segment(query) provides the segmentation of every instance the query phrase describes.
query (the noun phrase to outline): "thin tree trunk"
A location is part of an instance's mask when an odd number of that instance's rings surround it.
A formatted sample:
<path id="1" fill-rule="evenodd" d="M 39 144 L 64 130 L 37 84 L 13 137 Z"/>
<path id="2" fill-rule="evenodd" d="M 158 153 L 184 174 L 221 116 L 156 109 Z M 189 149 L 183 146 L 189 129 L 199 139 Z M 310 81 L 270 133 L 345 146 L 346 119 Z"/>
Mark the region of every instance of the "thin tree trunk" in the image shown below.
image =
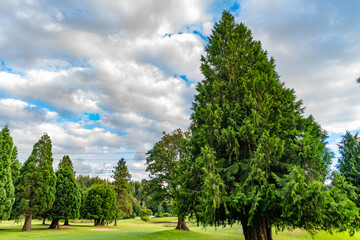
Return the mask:
<path id="1" fill-rule="evenodd" d="M 268 227 L 266 222 L 266 218 L 262 216 L 255 216 L 252 221 L 252 222 L 250 226 L 247 225 L 248 221 L 247 217 L 242 220 L 241 221 L 245 238 L 245 240 L 272 240 L 272 234 L 271 227 Z"/>
<path id="2" fill-rule="evenodd" d="M 66 219 L 65 218 L 64 225 L 70 225 L 69 222 L 69 221 L 70 220 Z"/>
<path id="3" fill-rule="evenodd" d="M 59 225 L 59 219 L 54 219 L 56 218 L 52 219 L 52 220 L 51 224 L 49 228 L 52 229 L 56 229 L 60 228 Z"/>
<path id="4" fill-rule="evenodd" d="M 105 226 L 105 221 L 106 220 L 102 219 L 101 220 L 100 226 Z"/>
<path id="5" fill-rule="evenodd" d="M 32 214 L 26 214 L 25 217 L 25 221 L 23 226 L 22 231 L 31 231 L 31 226 Z"/>
<path id="6" fill-rule="evenodd" d="M 43 223 L 41 224 L 45 225 L 46 223 L 45 224 L 46 218 L 43 218 Z"/>
<path id="7" fill-rule="evenodd" d="M 117 226 L 117 218 L 115 218 L 114 226 Z"/>
<path id="8" fill-rule="evenodd" d="M 174 229 L 179 230 L 190 231 L 188 227 L 186 226 L 185 217 L 178 216 L 178 220 L 177 227 Z"/>

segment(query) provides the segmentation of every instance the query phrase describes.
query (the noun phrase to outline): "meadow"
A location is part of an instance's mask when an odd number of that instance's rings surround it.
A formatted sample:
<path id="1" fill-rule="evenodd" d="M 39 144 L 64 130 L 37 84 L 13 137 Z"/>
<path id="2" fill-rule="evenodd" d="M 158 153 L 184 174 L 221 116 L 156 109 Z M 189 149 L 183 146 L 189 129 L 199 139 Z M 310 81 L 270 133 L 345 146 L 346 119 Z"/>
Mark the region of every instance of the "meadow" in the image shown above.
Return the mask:
<path id="1" fill-rule="evenodd" d="M 219 228 L 196 226 L 195 222 L 187 222 L 191 232 L 173 230 L 175 229 L 177 219 L 173 217 L 166 218 L 153 218 L 147 223 L 137 219 L 133 219 L 119 220 L 115 228 L 112 223 L 108 226 L 94 227 L 92 223 L 79 223 L 81 222 L 70 223 L 70 226 L 61 226 L 61 228 L 56 230 L 48 230 L 50 222 L 46 222 L 47 225 L 43 225 L 41 220 L 33 220 L 32 228 L 32 232 L 21 232 L 22 224 L 11 221 L 2 221 L 0 225 L 0 240 L 35 239 L 74 239 L 78 240 L 115 239 L 134 239 L 138 240 L 147 239 L 194 239 L 198 240 L 205 239 L 224 239 L 228 240 L 237 239 L 244 239 L 241 229 L 241 225 L 235 225 L 231 227 Z M 299 230 L 287 231 L 279 233 L 274 233 L 274 239 L 282 240 L 295 239 L 333 240 L 348 239 L 360 239 L 360 232 L 351 238 L 348 233 L 334 233 L 333 235 L 323 232 L 318 233 L 313 239 L 309 233 Z"/>

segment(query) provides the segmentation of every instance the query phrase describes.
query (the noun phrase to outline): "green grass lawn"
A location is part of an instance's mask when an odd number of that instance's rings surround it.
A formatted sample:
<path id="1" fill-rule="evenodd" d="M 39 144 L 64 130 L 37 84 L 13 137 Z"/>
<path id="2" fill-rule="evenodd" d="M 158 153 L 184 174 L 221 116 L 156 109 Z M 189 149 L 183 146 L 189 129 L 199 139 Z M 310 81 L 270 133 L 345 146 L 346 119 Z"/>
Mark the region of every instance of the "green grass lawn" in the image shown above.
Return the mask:
<path id="1" fill-rule="evenodd" d="M 208 227 L 204 229 L 203 227 L 197 227 L 195 223 L 187 222 L 191 231 L 189 232 L 174 230 L 176 223 L 176 218 L 171 217 L 167 218 L 159 218 L 151 219 L 150 223 L 145 223 L 140 220 L 132 219 L 118 221 L 117 228 L 111 225 L 103 227 L 94 227 L 92 223 L 70 223 L 70 226 L 64 226 L 59 230 L 48 230 L 49 225 L 42 225 L 41 221 L 33 220 L 32 228 L 32 232 L 21 232 L 22 224 L 15 224 L 11 221 L 3 221 L 0 225 L 0 240 L 33 239 L 74 239 L 78 240 L 109 239 L 134 239 L 138 240 L 147 239 L 194 239 L 198 240 L 205 239 L 224 239 L 228 240 L 237 239 L 244 239 L 241 231 L 239 231 L 240 225 L 234 225 L 233 227 L 219 228 Z M 312 239 L 310 234 L 299 230 L 291 231 L 287 231 L 277 234 L 274 233 L 274 239 L 284 240 L 293 239 Z M 321 232 L 315 236 L 314 239 L 322 240 L 343 239 L 360 239 L 360 233 L 353 237 L 349 237 L 348 233 L 336 233 L 332 235 L 328 233 Z M 154 223 L 157 222 L 166 222 L 171 223 Z"/>

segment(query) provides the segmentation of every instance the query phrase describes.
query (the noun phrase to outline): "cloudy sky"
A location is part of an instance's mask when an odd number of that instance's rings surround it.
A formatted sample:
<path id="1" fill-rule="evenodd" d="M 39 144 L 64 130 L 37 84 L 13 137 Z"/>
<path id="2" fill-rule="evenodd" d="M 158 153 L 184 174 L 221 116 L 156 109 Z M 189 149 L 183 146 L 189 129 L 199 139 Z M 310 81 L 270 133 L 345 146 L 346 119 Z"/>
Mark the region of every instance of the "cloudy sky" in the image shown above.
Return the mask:
<path id="1" fill-rule="evenodd" d="M 360 130 L 360 84 L 355 83 L 360 74 L 360 2 L 331 0 L 313 1 L 298 0 L 290 1 L 281 0 L 267 1 L 255 0 L 233 1 L 183 0 L 121 0 L 77 0 L 67 1 L 16 0 L 10 1 L 0 0 L 0 126 L 9 125 L 15 143 L 19 149 L 19 158 L 23 163 L 30 154 L 33 145 L 45 131 L 52 138 L 55 168 L 63 154 L 70 154 L 78 174 L 89 174 L 109 178 L 118 159 L 124 156 L 134 180 L 146 177 L 144 170 L 145 153 L 161 138 L 162 132 L 180 128 L 185 129 L 189 126 L 192 100 L 197 82 L 202 80 L 199 60 L 213 25 L 221 16 L 222 10 L 229 10 L 235 15 L 238 22 L 244 22 L 253 32 L 254 38 L 261 41 L 263 46 L 276 61 L 277 70 L 287 87 L 294 88 L 299 99 L 303 99 L 307 114 L 312 114 L 329 134 L 329 145 L 335 152 L 338 139 L 348 130 L 355 133 Z"/>

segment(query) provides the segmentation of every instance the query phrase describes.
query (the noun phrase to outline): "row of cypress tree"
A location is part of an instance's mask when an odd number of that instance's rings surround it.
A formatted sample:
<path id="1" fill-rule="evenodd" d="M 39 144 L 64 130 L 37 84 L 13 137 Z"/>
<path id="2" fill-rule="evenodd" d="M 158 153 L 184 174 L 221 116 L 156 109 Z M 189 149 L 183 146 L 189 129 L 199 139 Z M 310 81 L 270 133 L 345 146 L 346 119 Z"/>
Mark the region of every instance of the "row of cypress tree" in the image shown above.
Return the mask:
<path id="1" fill-rule="evenodd" d="M 34 217 L 39 217 L 53 219 L 49 228 L 59 228 L 59 220 L 64 218 L 66 226 L 69 219 L 82 218 L 95 220 L 95 225 L 103 225 L 106 220 L 115 220 L 120 216 L 131 214 L 132 211 L 129 196 L 130 189 L 129 182 L 131 176 L 128 172 L 124 158 L 119 161 L 113 172 L 115 181 L 113 185 L 97 184 L 92 187 L 83 194 L 75 178 L 75 173 L 72 162 L 69 156 L 65 155 L 60 161 L 56 173 L 53 169 L 52 144 L 50 137 L 45 133 L 34 146 L 31 154 L 22 167 L 17 158 L 17 149 L 14 145 L 8 126 L 5 126 L 0 133 L 0 220 L 15 219 L 25 216 L 25 219 L 22 231 L 31 231 L 31 222 Z"/>

